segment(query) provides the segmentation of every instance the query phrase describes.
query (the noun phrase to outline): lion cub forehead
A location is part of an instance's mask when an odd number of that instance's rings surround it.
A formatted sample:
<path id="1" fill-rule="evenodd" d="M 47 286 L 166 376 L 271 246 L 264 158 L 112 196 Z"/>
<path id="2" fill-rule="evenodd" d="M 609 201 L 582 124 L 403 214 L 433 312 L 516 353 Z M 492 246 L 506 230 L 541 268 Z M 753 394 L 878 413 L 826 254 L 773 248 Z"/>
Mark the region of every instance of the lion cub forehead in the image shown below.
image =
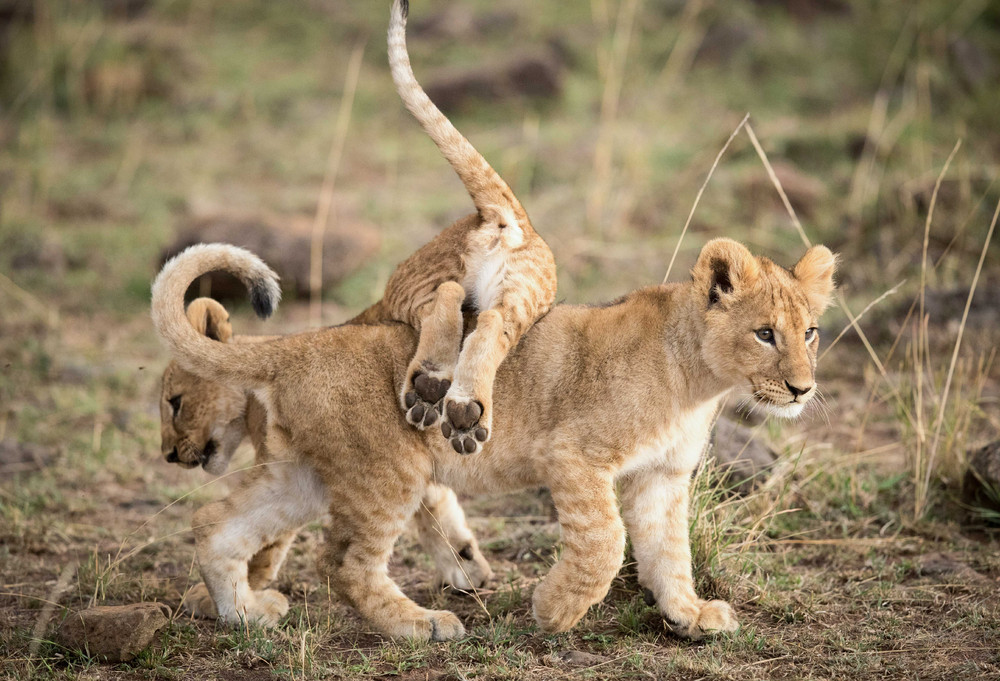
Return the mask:
<path id="1" fill-rule="evenodd" d="M 800 283 L 789 270 L 763 257 L 759 257 L 762 275 L 758 282 L 759 296 L 755 303 L 760 315 L 769 318 L 770 322 L 778 326 L 807 326 L 813 323 L 814 317 L 805 294 Z"/>

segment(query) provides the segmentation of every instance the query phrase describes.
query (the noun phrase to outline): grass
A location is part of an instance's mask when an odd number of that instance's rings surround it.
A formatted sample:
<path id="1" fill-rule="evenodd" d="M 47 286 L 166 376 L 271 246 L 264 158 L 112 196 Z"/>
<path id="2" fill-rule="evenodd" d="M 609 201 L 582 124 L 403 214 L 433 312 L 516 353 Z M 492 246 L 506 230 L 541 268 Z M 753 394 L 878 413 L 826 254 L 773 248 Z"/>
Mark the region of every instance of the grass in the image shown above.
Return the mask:
<path id="1" fill-rule="evenodd" d="M 174 607 L 197 577 L 188 522 L 194 507 L 223 495 L 239 476 L 214 481 L 164 465 L 158 451 L 157 373 L 167 361 L 147 322 L 148 288 L 160 251 L 184 218 L 216 211 L 314 218 L 320 197 L 330 202 L 331 226 L 351 211 L 382 230 L 381 254 L 324 293 L 320 311 L 290 300 L 266 326 L 236 310 L 238 332 L 293 330 L 340 321 L 376 298 L 392 266 L 469 207 L 460 187 L 434 147 L 397 103 L 381 48 L 388 8 L 380 3 L 276 4 L 153 0 L 137 18 L 122 18 L 95 2 L 33 3 L 35 23 L 11 25 L 0 71 L 0 442 L 34 452 L 17 469 L 0 460 L 0 671 L 9 678 L 229 678 L 574 678 L 987 678 L 1000 675 L 997 541 L 984 508 L 971 526 L 959 492 L 966 449 L 996 438 L 1000 427 L 994 291 L 1000 275 L 991 219 L 997 203 L 998 102 L 989 85 L 968 80 L 954 46 L 966 41 L 996 68 L 1000 52 L 997 14 L 988 3 L 849 3 L 850 14 L 797 19 L 779 5 L 611 1 L 466 4 L 489 27 L 453 36 L 412 33 L 410 49 L 417 76 L 427 84 L 444 68 L 503 60 L 525 47 L 555 43 L 565 59 L 561 97 L 471 105 L 452 119 L 512 184 L 557 257 L 561 297 L 571 302 L 605 301 L 638 286 L 684 277 L 705 239 L 728 235 L 788 266 L 801 254 L 803 237 L 840 251 L 842 307 L 823 318 L 824 340 L 848 329 L 819 364 L 828 412 L 759 429 L 779 448 L 779 466 L 746 497 L 719 487 L 710 465 L 700 469 L 692 499 L 692 546 L 699 592 L 733 601 L 743 626 L 738 633 L 695 644 L 673 638 L 643 598 L 629 560 L 607 596 L 572 632 L 554 637 L 539 634 L 530 615 L 532 589 L 558 556 L 558 532 L 547 497 L 534 493 L 466 500 L 465 506 L 497 577 L 480 601 L 432 590 L 429 564 L 411 536 L 400 543 L 391 570 L 403 589 L 421 603 L 456 611 L 470 636 L 447 644 L 420 645 L 383 641 L 329 592 L 313 564 L 321 528 L 305 529 L 276 585 L 289 596 L 293 610 L 277 631 L 223 629 L 176 614 L 154 645 L 131 662 L 111 666 L 48 641 L 65 608 L 156 599 Z M 930 573 L 921 561 L 941 551 L 975 572 Z M 569 650 L 596 655 L 591 668 L 570 667 L 558 657 Z M 329 150 L 343 144 L 335 185 L 328 181 Z M 444 7 L 413 4 L 413 25 Z M 956 291 L 956 306 L 933 302 Z"/>

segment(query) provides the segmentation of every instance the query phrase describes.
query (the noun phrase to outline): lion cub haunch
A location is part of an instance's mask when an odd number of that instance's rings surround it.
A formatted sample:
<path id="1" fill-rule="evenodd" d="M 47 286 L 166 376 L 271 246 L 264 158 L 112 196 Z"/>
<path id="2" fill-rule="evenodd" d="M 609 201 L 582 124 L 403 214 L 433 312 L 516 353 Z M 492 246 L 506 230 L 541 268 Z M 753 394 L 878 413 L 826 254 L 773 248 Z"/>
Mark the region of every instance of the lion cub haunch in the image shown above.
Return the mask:
<path id="1" fill-rule="evenodd" d="M 387 565 L 394 542 L 432 481 L 466 493 L 507 491 L 547 485 L 557 509 L 564 544 L 560 558 L 533 593 L 533 613 L 542 630 L 566 631 L 605 596 L 622 563 L 626 532 L 633 543 L 641 587 L 648 590 L 668 625 L 681 636 L 693 638 L 738 627 L 730 604 L 700 598 L 694 588 L 688 532 L 690 477 L 701 455 L 720 399 L 735 390 L 780 416 L 797 416 L 814 397 L 818 318 L 829 302 L 837 259 L 824 247 L 813 248 L 789 271 L 727 239 L 706 244 L 688 282 L 644 288 L 606 307 L 556 306 L 530 329 L 502 363 L 496 377 L 494 433 L 479 457 L 462 457 L 438 437 L 412 430 L 396 411 L 395 389 L 404 381 L 416 339 L 406 326 L 344 326 L 251 345 L 221 344 L 196 333 L 183 317 L 182 293 L 195 277 L 215 267 L 233 272 L 257 290 L 268 290 L 271 273 L 253 254 L 224 245 L 193 247 L 166 265 L 154 284 L 153 317 L 158 332 L 184 366 L 206 378 L 256 391 L 268 407 L 268 448 L 290 460 L 300 475 L 323 487 L 331 499 L 326 561 L 331 583 L 376 629 L 390 636 L 445 639 L 460 635 L 461 626 L 451 613 L 424 609 L 405 596 L 388 576 Z M 210 593 L 225 604 L 227 620 L 238 621 L 237 613 L 269 622 L 270 612 L 252 598 L 239 567 L 242 554 L 282 528 L 294 509 L 295 489 L 283 478 L 263 475 L 238 492 L 197 538 L 198 559 Z M 431 312 L 448 324 L 461 317 L 462 288 L 449 282 L 439 288 Z"/>

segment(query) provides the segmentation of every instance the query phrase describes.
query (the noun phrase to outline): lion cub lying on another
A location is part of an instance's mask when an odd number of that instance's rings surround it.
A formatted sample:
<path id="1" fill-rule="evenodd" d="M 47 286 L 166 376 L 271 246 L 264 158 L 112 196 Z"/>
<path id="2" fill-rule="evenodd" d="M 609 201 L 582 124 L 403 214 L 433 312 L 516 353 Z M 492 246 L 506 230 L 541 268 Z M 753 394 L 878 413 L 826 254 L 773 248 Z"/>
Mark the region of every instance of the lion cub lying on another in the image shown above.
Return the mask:
<path id="1" fill-rule="evenodd" d="M 417 342 L 412 329 L 403 325 L 345 326 L 250 344 L 218 343 L 196 332 L 184 315 L 183 294 L 194 278 L 214 269 L 230 271 L 246 283 L 258 314 L 269 314 L 278 298 L 274 273 L 248 251 L 225 245 L 196 245 L 166 264 L 154 283 L 152 309 L 154 325 L 180 364 L 201 377 L 255 392 L 268 411 L 266 442 L 270 455 L 287 463 L 267 467 L 224 502 L 209 504 L 195 514 L 196 551 L 203 578 L 223 621 L 236 623 L 245 617 L 272 626 L 286 612 L 287 602 L 278 592 L 253 590 L 245 567 L 254 554 L 293 528 L 329 512 L 325 560 L 332 586 L 378 630 L 390 636 L 443 640 L 461 636 L 465 629 L 452 612 L 425 610 L 405 596 L 388 576 L 387 564 L 396 539 L 433 482 L 468 492 L 499 492 L 544 485 L 550 488 L 562 531 L 562 556 L 533 592 L 533 614 L 543 631 L 566 631 L 605 596 L 622 563 L 626 531 L 631 535 L 641 585 L 651 592 L 666 622 L 680 635 L 695 638 L 709 632 L 734 630 L 738 625 L 729 603 L 700 599 L 694 590 L 688 532 L 689 486 L 721 398 L 736 388 L 748 389 L 759 405 L 783 417 L 797 416 L 815 393 L 817 318 L 828 305 L 836 259 L 825 247 L 814 247 L 789 271 L 729 240 L 718 239 L 705 245 L 688 282 L 643 288 L 606 307 L 559 305 L 534 325 L 497 372 L 494 434 L 479 457 L 460 457 L 438 437 L 412 430 L 398 413 L 395 399 Z M 463 287 L 450 281 L 439 286 L 431 313 L 459 335 Z"/>
<path id="2" fill-rule="evenodd" d="M 254 447 L 256 468 L 248 474 L 250 480 L 260 477 L 271 460 L 266 445 L 267 411 L 252 393 L 217 382 L 204 379 L 182 368 L 175 360 L 164 370 L 161 386 L 161 438 L 166 460 L 190 467 L 200 464 L 211 473 L 223 473 L 236 448 L 248 437 Z M 482 586 L 493 574 L 482 554 L 453 492 L 441 485 L 430 485 L 414 516 L 422 546 L 434 559 L 439 583 L 466 590 Z M 187 317 L 196 332 L 221 343 L 258 343 L 279 338 L 274 336 L 234 336 L 227 311 L 216 300 L 199 298 L 188 304 Z M 297 527 L 276 536 L 248 560 L 246 577 L 251 589 L 260 590 L 275 578 L 296 535 Z M 216 617 L 216 609 L 205 587 L 199 584 L 185 595 L 184 604 L 195 616 Z"/>

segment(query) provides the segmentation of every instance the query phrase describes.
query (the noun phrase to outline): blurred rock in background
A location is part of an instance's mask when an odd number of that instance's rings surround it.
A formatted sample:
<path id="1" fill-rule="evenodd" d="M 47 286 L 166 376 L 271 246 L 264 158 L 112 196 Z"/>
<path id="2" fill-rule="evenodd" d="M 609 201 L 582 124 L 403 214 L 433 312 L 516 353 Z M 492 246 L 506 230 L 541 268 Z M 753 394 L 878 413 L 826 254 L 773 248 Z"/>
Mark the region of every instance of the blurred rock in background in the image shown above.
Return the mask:
<path id="1" fill-rule="evenodd" d="M 179 227 L 176 238 L 161 253 L 160 264 L 193 244 L 215 242 L 228 243 L 246 248 L 262 258 L 280 277 L 284 295 L 307 298 L 310 290 L 310 273 L 312 218 L 305 216 L 286 217 L 225 215 L 221 214 L 191 218 Z M 376 226 L 357 218 L 349 218 L 328 229 L 324 238 L 322 266 L 323 288 L 329 289 L 356 271 L 378 252 L 380 239 Z M 245 287 L 229 274 L 211 273 L 196 281 L 193 288 L 201 295 L 209 295 L 217 299 L 244 299 L 247 295 Z"/>

